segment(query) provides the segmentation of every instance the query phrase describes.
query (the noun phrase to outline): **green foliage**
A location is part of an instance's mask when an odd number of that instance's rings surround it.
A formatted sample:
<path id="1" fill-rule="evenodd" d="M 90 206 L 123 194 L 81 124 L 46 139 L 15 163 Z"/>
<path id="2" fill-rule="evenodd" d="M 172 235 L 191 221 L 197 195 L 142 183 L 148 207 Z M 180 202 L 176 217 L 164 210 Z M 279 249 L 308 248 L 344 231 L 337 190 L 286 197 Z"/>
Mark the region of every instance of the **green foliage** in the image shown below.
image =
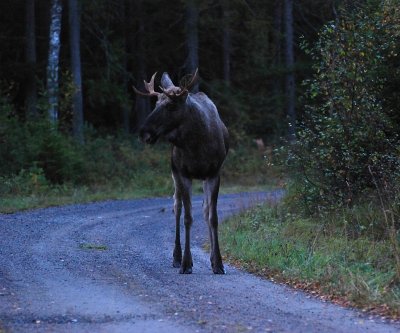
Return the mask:
<path id="1" fill-rule="evenodd" d="M 62 130 L 57 130 L 45 119 L 38 119 L 23 121 L 13 116 L 13 108 L 4 97 L 1 101 L 0 116 L 0 158 L 4 162 L 0 164 L 0 211 L 13 211 L 25 208 L 113 198 L 126 198 L 161 195 L 169 195 L 173 193 L 173 186 L 170 174 L 170 146 L 162 143 L 151 147 L 139 143 L 136 136 L 101 134 L 92 127 L 85 127 L 85 145 L 80 145 L 75 142 Z M 255 147 L 255 144 L 232 148 L 223 169 L 223 185 L 250 188 L 269 182 L 266 171 L 266 164 L 262 155 Z"/>
<path id="2" fill-rule="evenodd" d="M 269 188 L 276 187 L 276 183 L 280 176 L 280 169 L 272 167 L 267 164 L 265 153 L 255 148 L 255 143 L 251 144 L 250 142 L 245 142 L 240 145 L 232 147 L 229 152 L 226 160 L 222 169 L 222 176 L 223 184 L 227 184 L 235 186 L 245 186 L 256 187 L 262 185 Z"/>
<path id="3" fill-rule="evenodd" d="M 149 153 L 149 148 L 140 148 L 127 139 L 111 136 L 102 137 L 97 134 L 87 139 L 87 143 L 83 146 L 78 145 L 67 136 L 57 131 L 46 121 L 22 124 L 11 120 L 5 120 L 0 134 L 3 144 L 0 148 L 0 155 L 7 163 L 0 165 L 0 176 L 7 177 L 14 174 L 16 179 L 24 179 L 33 172 L 42 176 L 52 184 L 72 183 L 91 186 L 117 182 L 121 184 L 134 178 L 140 170 L 150 167 L 165 172 L 169 166 L 167 149 L 159 149 Z"/>
<path id="4" fill-rule="evenodd" d="M 13 118 L 1 113 L 0 116 L 2 125 L 0 129 L 0 141 L 3 143 L 0 147 L 0 159 L 5 162 L 0 165 L 0 176 L 6 176 L 12 174 L 18 174 L 22 170 L 41 169 L 48 180 L 54 183 L 61 183 L 67 181 L 78 181 L 77 175 L 82 174 L 83 160 L 83 156 L 78 153 L 75 148 L 75 144 L 61 133 L 55 130 L 47 120 L 40 120 L 33 122 L 22 123 Z"/>
<path id="5" fill-rule="evenodd" d="M 152 189 L 159 194 L 165 194 L 166 190 L 171 188 L 171 181 L 169 175 L 169 150 L 165 145 L 157 148 L 143 146 L 138 144 L 130 138 L 109 136 L 103 137 L 97 135 L 88 140 L 87 144 L 82 148 L 86 157 L 85 167 L 86 183 L 89 185 L 97 185 L 112 184 L 123 187 L 125 185 L 131 183 L 138 187 L 142 187 L 146 189 Z"/>
<path id="6" fill-rule="evenodd" d="M 311 49 L 305 42 L 303 46 L 313 58 L 315 74 L 312 79 L 305 81 L 307 88 L 305 117 L 299 128 L 297 143 L 290 148 L 289 157 L 289 165 L 294 177 L 294 190 L 295 200 L 301 203 L 303 210 L 313 214 L 343 206 L 351 206 L 377 184 L 397 181 L 399 166 L 399 138 L 397 134 L 400 124 L 392 115 L 398 113 L 398 105 L 392 110 L 393 104 L 383 102 L 388 94 L 398 94 L 398 86 L 389 92 L 386 84 L 392 75 L 394 63 L 399 46 L 399 36 L 394 26 L 386 20 L 384 8 L 381 3 L 372 1 L 368 6 L 357 8 L 357 12 L 346 12 L 339 21 L 327 24 L 320 33 L 318 42 Z M 400 67 L 394 67 L 398 73 Z"/>
<path id="7" fill-rule="evenodd" d="M 49 183 L 44 174 L 43 169 L 39 168 L 36 166 L 32 166 L 28 171 L 23 169 L 17 174 L 12 177 L 0 176 L 0 194 L 9 196 L 14 195 L 28 195 L 32 193 L 38 193 L 45 192 L 49 187 Z"/>

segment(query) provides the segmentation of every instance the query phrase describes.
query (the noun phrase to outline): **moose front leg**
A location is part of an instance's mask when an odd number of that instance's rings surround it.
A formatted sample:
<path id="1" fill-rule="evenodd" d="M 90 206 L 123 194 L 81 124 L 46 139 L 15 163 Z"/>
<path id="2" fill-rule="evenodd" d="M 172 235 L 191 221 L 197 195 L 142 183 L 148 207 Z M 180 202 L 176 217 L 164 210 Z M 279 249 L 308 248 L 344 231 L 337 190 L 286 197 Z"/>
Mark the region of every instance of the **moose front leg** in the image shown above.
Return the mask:
<path id="1" fill-rule="evenodd" d="M 174 267 L 180 267 L 180 274 L 191 274 L 193 265 L 190 247 L 190 231 L 193 220 L 192 215 L 191 192 L 192 184 L 191 180 L 182 176 L 177 172 L 173 172 L 173 177 L 175 185 L 175 196 L 174 194 L 175 201 L 174 206 L 176 221 L 176 231 L 174 255 Z M 182 258 L 182 252 L 180 242 L 180 231 L 179 233 L 180 216 L 182 208 L 182 202 L 184 209 L 185 241 L 184 253 Z"/>
<path id="2" fill-rule="evenodd" d="M 179 190 L 174 179 L 175 184 L 174 203 L 175 222 L 176 226 L 175 231 L 175 244 L 173 254 L 173 267 L 177 268 L 181 267 L 182 257 L 182 251 L 180 239 L 180 220 L 182 209 L 182 198 L 181 193 Z"/>
<path id="3" fill-rule="evenodd" d="M 220 182 L 220 178 L 218 175 L 217 177 L 208 179 L 205 181 L 204 188 L 206 189 L 205 194 L 206 198 L 206 202 L 208 202 L 208 223 L 210 232 L 211 251 L 210 262 L 211 260 L 212 269 L 215 274 L 225 274 L 225 270 L 222 262 L 222 258 L 220 252 L 218 236 L 218 225 L 217 204 Z M 207 214 L 204 214 L 206 218 Z"/>
<path id="4" fill-rule="evenodd" d="M 192 180 L 182 177 L 182 195 L 184 210 L 185 240 L 185 245 L 183 258 L 181 267 L 180 272 L 182 274 L 191 274 L 192 272 L 193 263 L 192 258 L 190 246 L 190 232 L 193 221 L 192 214 L 191 194 L 192 184 Z"/>

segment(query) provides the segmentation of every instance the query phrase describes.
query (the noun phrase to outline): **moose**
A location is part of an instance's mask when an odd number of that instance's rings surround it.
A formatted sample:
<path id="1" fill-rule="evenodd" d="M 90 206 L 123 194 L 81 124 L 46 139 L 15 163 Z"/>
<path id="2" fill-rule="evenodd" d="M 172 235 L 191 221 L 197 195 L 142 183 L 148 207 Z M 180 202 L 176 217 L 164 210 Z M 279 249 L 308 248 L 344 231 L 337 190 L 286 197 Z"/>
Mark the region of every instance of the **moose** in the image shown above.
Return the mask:
<path id="1" fill-rule="evenodd" d="M 173 267 L 180 268 L 179 273 L 184 274 L 191 274 L 193 265 L 190 243 L 190 233 L 193 220 L 192 215 L 191 192 L 193 179 L 199 179 L 203 181 L 203 189 L 204 193 L 203 210 L 204 219 L 208 225 L 211 248 L 210 258 L 212 269 L 215 274 L 225 274 L 218 241 L 218 224 L 217 205 L 220 183 L 220 170 L 229 150 L 229 135 L 226 127 L 220 118 L 215 104 L 202 92 L 192 93 L 188 92 L 198 78 L 198 69 L 188 78 L 185 83 L 175 86 L 167 72 L 162 74 L 160 92 L 154 91 L 154 80 L 157 73 L 154 73 L 149 82 L 144 81 L 146 92 L 142 92 L 133 87 L 134 91 L 140 95 L 157 97 L 157 101 L 154 109 L 145 120 L 139 132 L 139 136 L 144 143 L 153 144 L 162 136 L 172 144 L 171 167 L 175 190 L 174 195 L 174 209 L 176 229 L 173 256 Z M 184 209 L 185 243 L 183 258 L 180 237 L 180 219 L 182 211 L 182 204 Z"/>

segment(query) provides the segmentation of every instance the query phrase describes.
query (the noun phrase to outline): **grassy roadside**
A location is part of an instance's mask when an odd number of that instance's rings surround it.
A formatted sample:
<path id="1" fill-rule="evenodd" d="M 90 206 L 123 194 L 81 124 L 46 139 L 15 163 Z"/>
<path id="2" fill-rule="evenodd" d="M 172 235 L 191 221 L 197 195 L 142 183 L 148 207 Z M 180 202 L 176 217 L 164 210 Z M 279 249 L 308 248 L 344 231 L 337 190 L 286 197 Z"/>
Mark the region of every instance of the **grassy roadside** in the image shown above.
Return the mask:
<path id="1" fill-rule="evenodd" d="M 23 210 L 80 203 L 85 203 L 108 200 L 115 200 L 132 199 L 152 197 L 173 196 L 173 185 L 168 173 L 163 188 L 158 186 L 146 188 L 141 187 L 136 183 L 128 184 L 123 187 L 112 185 L 106 185 L 96 188 L 69 186 L 56 186 L 42 192 L 37 193 L 33 192 L 29 194 L 4 196 L 0 198 L 0 213 L 11 213 Z M 271 188 L 269 184 L 262 184 L 256 185 L 252 184 L 246 185 L 244 180 L 242 180 L 243 185 L 238 185 L 230 183 L 221 185 L 220 194 L 268 190 Z M 195 181 L 193 190 L 194 194 L 198 194 L 202 193 L 202 184 Z"/>
<path id="2" fill-rule="evenodd" d="M 130 199 L 154 196 L 161 196 L 167 194 L 162 190 L 138 189 L 130 185 L 129 186 L 122 188 L 115 186 L 107 186 L 96 188 L 64 186 L 62 187 L 53 187 L 43 192 L 19 195 L 11 195 L 0 198 L 0 213 L 11 213 L 23 210 L 56 206 L 79 203 L 85 203 L 113 199 Z"/>
<path id="3" fill-rule="evenodd" d="M 91 182 L 83 185 L 78 183 L 51 184 L 41 169 L 35 169 L 25 170 L 14 176 L 6 178 L 0 178 L 0 213 L 10 213 L 27 209 L 97 201 L 112 199 L 127 199 L 157 196 L 173 196 L 173 184 L 170 173 L 170 146 L 138 147 L 127 147 L 123 145 L 113 149 L 112 154 L 113 158 L 109 157 L 92 164 L 97 168 L 95 175 L 92 166 L 87 175 L 83 175 L 83 179 L 88 178 Z M 228 193 L 267 189 L 276 186 L 277 172 L 267 169 L 264 157 L 256 148 L 250 145 L 243 145 L 230 151 L 222 172 L 222 178 L 221 193 Z M 195 194 L 202 192 L 202 185 L 201 181 L 194 181 L 193 190 Z"/>
<path id="4" fill-rule="evenodd" d="M 312 294 L 343 305 L 356 307 L 372 313 L 396 319 L 400 319 L 400 284 L 395 281 L 396 265 L 389 241 L 374 239 L 365 235 L 349 238 L 345 223 L 328 221 L 315 223 L 312 219 L 304 219 L 287 213 L 281 205 L 262 205 L 232 218 L 221 225 L 221 238 L 223 254 L 230 262 L 265 277 L 308 291 Z"/>

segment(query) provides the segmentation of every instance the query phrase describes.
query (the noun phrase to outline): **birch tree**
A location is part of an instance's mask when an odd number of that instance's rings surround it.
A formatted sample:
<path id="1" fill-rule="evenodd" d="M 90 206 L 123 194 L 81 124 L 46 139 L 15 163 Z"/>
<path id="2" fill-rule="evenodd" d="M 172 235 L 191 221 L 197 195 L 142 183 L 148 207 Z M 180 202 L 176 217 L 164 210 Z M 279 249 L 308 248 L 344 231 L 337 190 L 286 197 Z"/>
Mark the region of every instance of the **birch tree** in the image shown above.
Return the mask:
<path id="1" fill-rule="evenodd" d="M 52 123 L 56 125 L 58 118 L 58 102 L 59 80 L 58 72 L 59 68 L 59 56 L 61 44 L 60 36 L 61 32 L 62 0 L 52 0 L 51 3 L 49 42 L 48 59 L 47 72 L 47 89 L 49 106 L 48 113 L 49 118 Z"/>

